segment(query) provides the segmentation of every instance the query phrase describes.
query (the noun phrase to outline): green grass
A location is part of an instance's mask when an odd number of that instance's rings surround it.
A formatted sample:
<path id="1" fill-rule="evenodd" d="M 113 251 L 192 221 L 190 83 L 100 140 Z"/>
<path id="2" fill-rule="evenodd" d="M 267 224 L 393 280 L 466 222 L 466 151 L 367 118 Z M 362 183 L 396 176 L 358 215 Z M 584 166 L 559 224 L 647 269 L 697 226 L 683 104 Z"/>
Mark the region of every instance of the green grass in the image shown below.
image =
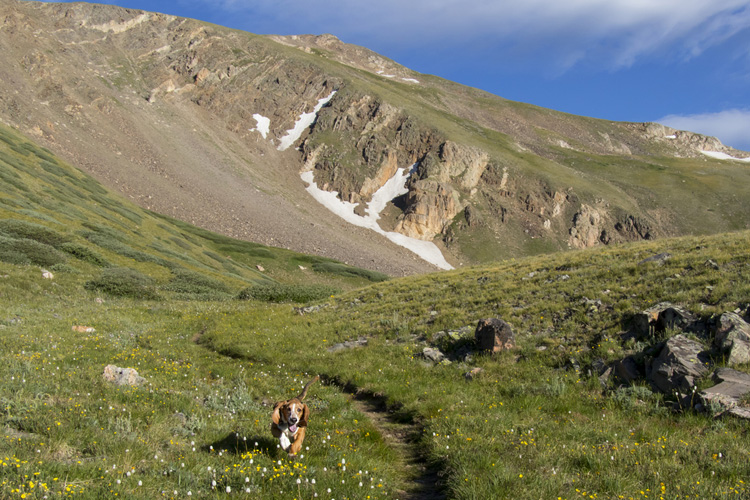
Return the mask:
<path id="1" fill-rule="evenodd" d="M 237 495 L 247 498 L 402 498 L 420 493 L 402 450 L 412 446 L 421 461 L 435 468 L 447 499 L 623 498 L 742 498 L 750 495 L 750 428 L 746 422 L 689 411 L 673 411 L 670 396 L 657 394 L 641 382 L 631 387 L 601 386 L 594 367 L 649 347 L 620 337 L 634 314 L 664 299 L 680 304 L 703 319 L 725 311 L 747 308 L 750 291 L 750 232 L 658 241 L 500 261 L 484 266 L 386 281 L 320 259 L 230 239 L 141 210 L 111 195 L 102 199 L 128 209 L 92 211 L 87 200 L 77 199 L 76 210 L 52 210 L 34 201 L 48 187 L 32 144 L 0 127 L 15 147 L 0 148 L 23 167 L 12 170 L 29 189 L 30 198 L 5 183 L 0 193 L 3 228 L 3 249 L 25 259 L 37 254 L 17 242 L 59 252 L 65 265 L 52 279 L 42 279 L 39 264 L 0 259 L 0 498 L 187 498 L 223 498 Z M 302 457 L 292 463 L 278 448 L 268 429 L 272 403 L 296 395 L 314 373 L 325 376 L 308 393 L 312 414 Z M 519 347 L 512 351 L 429 367 L 418 355 L 428 344 L 454 354 L 471 344 L 471 332 L 479 319 L 498 316 L 513 325 Z M 417 440 L 394 446 L 385 429 L 360 408 L 343 388 L 379 396 L 389 406 L 390 416 L 416 431 Z M 242 290 L 273 289 L 298 292 L 310 286 L 326 291 L 324 308 L 300 315 L 294 309 L 298 302 L 274 304 L 271 297 L 232 298 Z M 107 364 L 135 368 L 147 381 L 140 387 L 116 387 L 105 382 L 101 374 Z M 367 346 L 332 352 L 332 344 L 367 337 Z M 663 265 L 638 263 L 660 251 L 673 254 Z M 62 192 L 81 174 L 72 169 L 55 183 Z M 58 221 L 54 223 L 20 213 L 19 206 Z M 470 382 L 463 375 L 474 367 L 484 370 Z M 324 296 L 299 295 L 284 299 L 303 302 Z M 59 238 L 60 251 L 39 238 Z M 457 338 L 438 333 L 466 328 Z M 331 298 L 327 286 L 344 290 Z M 74 325 L 94 328 L 86 332 L 73 331 Z M 255 266 L 261 261 L 268 271 L 262 275 Z"/>

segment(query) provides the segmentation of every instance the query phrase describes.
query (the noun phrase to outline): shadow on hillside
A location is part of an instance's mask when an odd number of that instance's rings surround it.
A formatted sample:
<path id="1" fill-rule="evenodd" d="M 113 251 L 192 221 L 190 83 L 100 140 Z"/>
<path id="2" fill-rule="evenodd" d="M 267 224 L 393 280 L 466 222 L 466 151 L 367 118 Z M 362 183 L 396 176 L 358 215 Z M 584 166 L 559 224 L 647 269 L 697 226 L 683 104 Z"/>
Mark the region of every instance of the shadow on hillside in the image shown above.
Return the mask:
<path id="1" fill-rule="evenodd" d="M 278 441 L 270 437 L 250 436 L 240 436 L 237 432 L 232 432 L 225 437 L 217 441 L 202 446 L 201 450 L 208 453 L 213 453 L 224 452 L 222 453 L 241 454 L 252 452 L 270 454 L 276 450 Z"/>

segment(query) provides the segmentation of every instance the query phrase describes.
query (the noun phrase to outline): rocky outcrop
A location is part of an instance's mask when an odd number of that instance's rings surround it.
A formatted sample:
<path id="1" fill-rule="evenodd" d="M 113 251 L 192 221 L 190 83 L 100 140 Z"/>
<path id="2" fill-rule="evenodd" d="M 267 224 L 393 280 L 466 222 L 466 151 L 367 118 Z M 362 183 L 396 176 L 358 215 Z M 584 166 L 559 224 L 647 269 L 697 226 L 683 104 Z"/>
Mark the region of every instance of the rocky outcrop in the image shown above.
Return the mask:
<path id="1" fill-rule="evenodd" d="M 515 348 L 515 337 L 511 325 L 499 318 L 480 319 L 476 328 L 475 335 L 475 341 L 480 349 L 492 352 L 498 352 Z"/>
<path id="2" fill-rule="evenodd" d="M 650 224 L 641 217 L 630 215 L 624 216 L 618 220 L 614 220 L 606 206 L 593 206 L 583 203 L 573 217 L 572 225 L 569 230 L 569 246 L 573 248 L 587 248 L 603 244 L 619 243 L 628 241 L 647 240 L 651 239 L 655 236 Z"/>
<path id="3" fill-rule="evenodd" d="M 594 246 L 601 243 L 604 232 L 606 217 L 601 210 L 595 208 L 587 204 L 583 204 L 573 218 L 573 224 L 569 231 L 569 245 L 574 248 L 586 248 Z"/>
<path id="4" fill-rule="evenodd" d="M 743 157 L 747 154 L 724 145 L 718 138 L 687 131 L 678 130 L 658 123 L 649 122 L 651 123 L 634 124 L 630 125 L 638 129 L 648 138 L 663 142 L 668 141 L 671 145 L 675 146 L 684 153 L 698 155 L 700 151 L 711 151 L 722 152 L 739 157 Z"/>
<path id="5" fill-rule="evenodd" d="M 750 419 L 750 408 L 739 406 L 741 399 L 750 393 L 750 374 L 738 371 L 728 368 L 718 368 L 713 375 L 713 379 L 718 384 L 701 392 L 700 397 L 705 408 L 715 411 L 716 410 L 722 411 L 741 418 Z"/>
<path id="6" fill-rule="evenodd" d="M 438 177 L 441 182 L 457 182 L 461 188 L 469 192 L 476 188 L 490 161 L 489 155 L 486 152 L 474 147 L 463 146 L 452 141 L 446 141 L 441 145 L 439 155 L 442 165 L 439 166 L 439 170 Z"/>
<path id="7" fill-rule="evenodd" d="M 736 313 L 730 312 L 721 315 L 716 325 L 714 343 L 720 353 L 727 356 L 727 365 L 732 366 L 750 362 L 750 325 Z"/>
<path id="8" fill-rule="evenodd" d="M 420 180 L 411 184 L 405 199 L 406 208 L 403 216 L 396 226 L 396 231 L 411 237 L 429 241 L 442 231 L 462 209 L 459 194 L 451 185 L 432 180 Z"/>
<path id="9" fill-rule="evenodd" d="M 676 335 L 667 341 L 658 357 L 654 359 L 648 374 L 649 379 L 658 389 L 668 394 L 675 390 L 679 390 L 681 394 L 690 393 L 696 385 L 697 380 L 708 372 L 709 359 L 702 344 L 694 340 L 689 339 L 683 335 Z"/>

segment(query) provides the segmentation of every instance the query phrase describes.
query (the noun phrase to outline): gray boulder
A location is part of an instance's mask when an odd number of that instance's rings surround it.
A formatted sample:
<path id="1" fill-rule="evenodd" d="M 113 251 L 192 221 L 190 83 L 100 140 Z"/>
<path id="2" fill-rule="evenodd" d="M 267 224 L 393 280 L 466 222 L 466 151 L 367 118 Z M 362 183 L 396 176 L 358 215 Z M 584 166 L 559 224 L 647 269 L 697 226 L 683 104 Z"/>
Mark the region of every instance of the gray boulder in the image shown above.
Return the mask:
<path id="1" fill-rule="evenodd" d="M 670 394 L 676 390 L 684 394 L 693 390 L 696 380 L 708 373 L 708 366 L 709 359 L 701 344 L 682 335 L 677 335 L 668 339 L 658 357 L 652 361 L 648 376 L 649 380 L 662 392 Z"/>
<path id="2" fill-rule="evenodd" d="M 736 313 L 730 312 L 721 315 L 716 325 L 714 344 L 721 353 L 728 354 L 727 363 L 731 366 L 750 362 L 750 325 Z"/>
<path id="3" fill-rule="evenodd" d="M 718 384 L 700 393 L 700 397 L 705 407 L 708 408 L 719 406 L 720 410 L 742 418 L 750 419 L 750 408 L 744 408 L 737 406 L 742 397 L 750 392 L 750 374 L 737 371 L 730 368 L 718 368 L 712 377 Z"/>
<path id="4" fill-rule="evenodd" d="M 118 385 L 139 386 L 146 382 L 145 378 L 139 375 L 137 371 L 133 368 L 123 368 L 112 365 L 108 365 L 104 367 L 103 378 L 108 382 Z"/>
<path id="5" fill-rule="evenodd" d="M 425 347 L 422 352 L 422 356 L 429 361 L 436 363 L 440 363 L 444 361 L 447 361 L 445 356 L 440 350 L 433 348 L 429 347 Z"/>

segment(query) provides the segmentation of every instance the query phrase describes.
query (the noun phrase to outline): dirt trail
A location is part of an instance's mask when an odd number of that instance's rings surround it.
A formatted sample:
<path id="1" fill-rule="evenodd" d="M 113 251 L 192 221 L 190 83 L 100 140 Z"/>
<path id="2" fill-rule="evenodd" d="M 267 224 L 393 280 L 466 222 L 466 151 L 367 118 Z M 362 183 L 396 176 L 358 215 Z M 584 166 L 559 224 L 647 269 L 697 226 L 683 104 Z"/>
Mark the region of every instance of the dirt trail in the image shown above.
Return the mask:
<path id="1" fill-rule="evenodd" d="M 447 498 L 440 488 L 440 477 L 438 469 L 429 465 L 426 456 L 422 452 L 419 442 L 422 432 L 422 428 L 410 418 L 389 410 L 383 397 L 358 391 L 349 386 L 343 386 L 329 380 L 329 382 L 340 386 L 342 390 L 350 394 L 353 406 L 367 417 L 380 432 L 387 445 L 395 450 L 401 461 L 400 465 L 404 473 L 404 489 L 400 491 L 399 500 L 443 500 Z"/>

